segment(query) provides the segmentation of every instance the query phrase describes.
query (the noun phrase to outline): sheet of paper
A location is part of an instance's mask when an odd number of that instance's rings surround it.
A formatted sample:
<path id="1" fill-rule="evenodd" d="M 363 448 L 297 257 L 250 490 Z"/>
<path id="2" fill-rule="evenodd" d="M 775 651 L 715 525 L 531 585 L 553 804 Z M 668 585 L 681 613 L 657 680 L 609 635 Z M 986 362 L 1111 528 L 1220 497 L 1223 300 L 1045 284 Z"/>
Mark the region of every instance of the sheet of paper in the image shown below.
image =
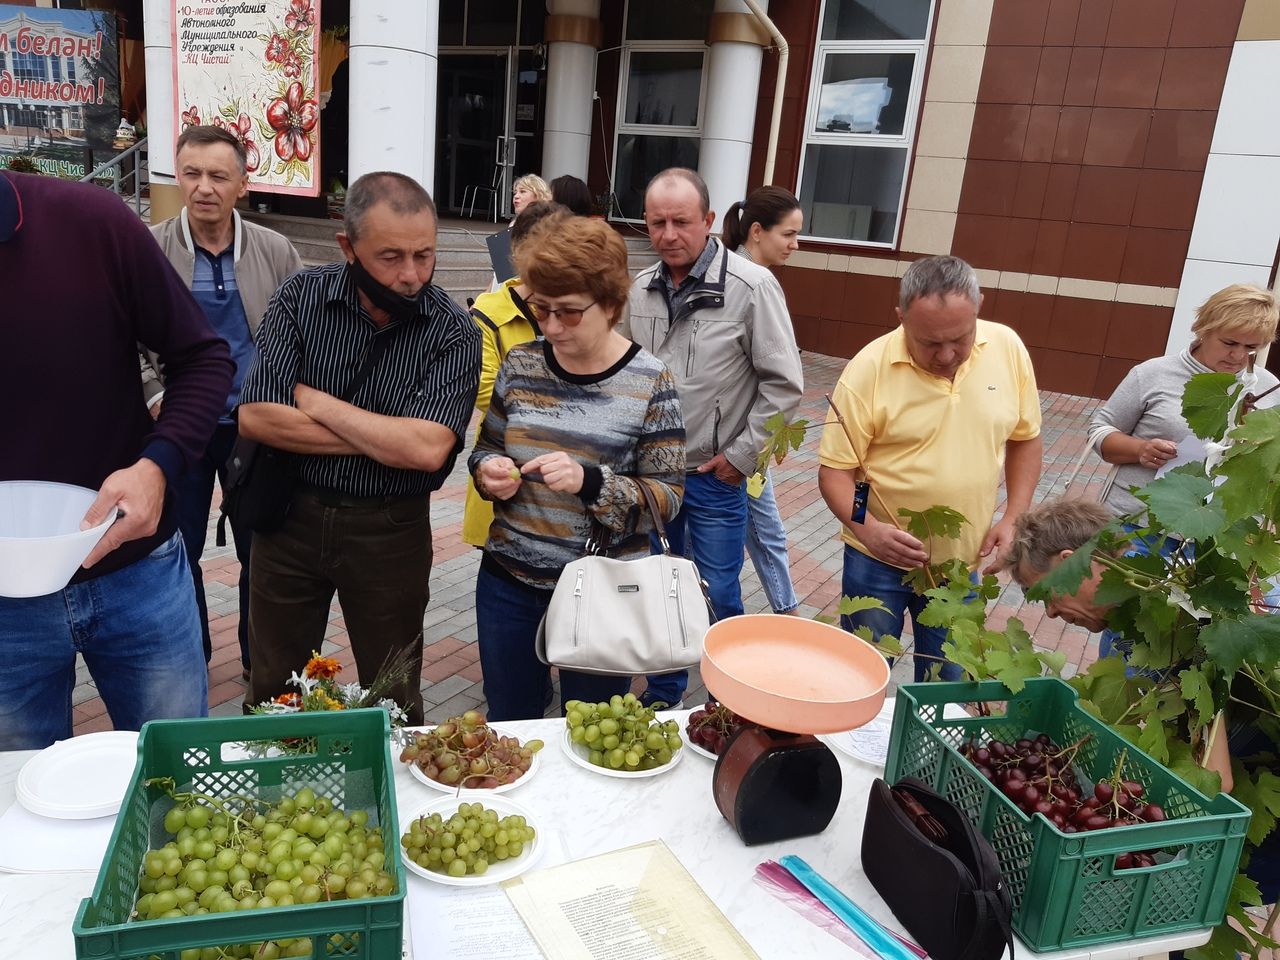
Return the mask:
<path id="1" fill-rule="evenodd" d="M 414 960 L 448 957 L 458 960 L 490 960 L 499 956 L 505 960 L 542 960 L 542 954 L 507 896 L 498 885 L 469 888 L 449 888 L 443 892 L 431 889 L 429 881 L 410 876 L 406 906 L 410 921 Z"/>
<path id="2" fill-rule="evenodd" d="M 1176 455 L 1159 469 L 1156 474 L 1156 478 L 1158 479 L 1174 468 L 1183 464 L 1195 462 L 1203 462 L 1207 454 L 1204 441 L 1194 435 L 1190 435 L 1178 443 Z"/>
<path id="3" fill-rule="evenodd" d="M 96 872 L 100 867 L 116 821 L 115 816 L 85 820 L 62 820 L 48 818 L 31 813 L 18 803 L 13 803 L 0 818 L 0 872 L 22 873 L 83 871 Z"/>
<path id="4" fill-rule="evenodd" d="M 655 841 L 552 868 L 532 872 L 502 885 L 548 960 L 758 960 L 757 956 L 661 840 Z"/>

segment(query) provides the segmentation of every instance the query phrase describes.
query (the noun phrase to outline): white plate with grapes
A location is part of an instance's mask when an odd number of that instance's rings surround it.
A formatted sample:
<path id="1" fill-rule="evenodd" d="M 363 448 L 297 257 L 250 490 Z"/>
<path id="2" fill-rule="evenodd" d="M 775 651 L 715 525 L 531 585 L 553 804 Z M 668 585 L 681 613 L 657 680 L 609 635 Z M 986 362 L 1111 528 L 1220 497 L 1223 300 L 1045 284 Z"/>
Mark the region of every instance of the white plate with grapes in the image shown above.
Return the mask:
<path id="1" fill-rule="evenodd" d="M 603 750 L 599 751 L 604 761 L 604 765 L 593 763 L 590 758 L 592 751 L 587 744 L 573 743 L 570 731 L 566 726 L 561 741 L 563 750 L 573 763 L 596 774 L 625 779 L 631 779 L 651 777 L 666 773 L 678 764 L 685 750 L 682 738 L 682 747 L 670 752 L 670 760 L 664 763 L 660 763 L 647 769 L 627 767 L 625 750 L 623 756 L 623 765 L 617 769 L 609 765 L 610 761 Z M 680 737 L 678 732 L 674 735 Z"/>
<path id="2" fill-rule="evenodd" d="M 474 766 L 463 786 L 435 779 L 428 773 L 433 768 L 439 776 L 444 770 L 434 763 L 425 769 L 419 765 L 422 759 L 406 761 L 411 776 L 432 789 L 454 795 L 463 794 L 490 795 L 508 792 L 528 782 L 539 769 L 541 740 L 528 758 L 518 755 L 512 758 L 511 749 L 526 750 L 532 741 L 522 742 L 509 730 L 482 722 L 469 732 L 485 736 L 484 740 L 475 747 L 469 748 L 459 744 L 451 752 L 465 762 L 462 752 L 473 755 L 472 763 L 477 759 L 483 760 L 483 769 Z M 443 725 L 435 727 L 414 728 L 405 732 L 411 736 L 435 734 Z M 529 766 L 513 780 L 502 781 L 526 762 Z M 502 744 L 502 739 L 515 740 L 519 745 L 518 749 Z"/>
<path id="3" fill-rule="evenodd" d="M 415 810 L 399 843 L 401 859 L 407 869 L 432 882 L 459 887 L 481 886 L 499 883 L 522 874 L 536 862 L 542 852 L 545 836 L 528 809 L 506 797 L 498 796 L 473 797 L 472 799 L 449 797 L 435 799 Z M 425 867 L 419 860 L 430 860 L 432 848 L 441 850 L 443 859 L 453 852 L 450 868 Z M 457 844 L 464 841 L 469 845 L 479 840 L 479 847 L 459 856 Z M 499 859 L 498 842 L 506 840 L 506 855 Z M 443 846 L 452 840 L 455 846 Z M 516 839 L 516 830 L 523 835 Z M 467 830 L 475 832 L 468 838 Z M 519 845 L 514 853 L 512 844 Z"/>

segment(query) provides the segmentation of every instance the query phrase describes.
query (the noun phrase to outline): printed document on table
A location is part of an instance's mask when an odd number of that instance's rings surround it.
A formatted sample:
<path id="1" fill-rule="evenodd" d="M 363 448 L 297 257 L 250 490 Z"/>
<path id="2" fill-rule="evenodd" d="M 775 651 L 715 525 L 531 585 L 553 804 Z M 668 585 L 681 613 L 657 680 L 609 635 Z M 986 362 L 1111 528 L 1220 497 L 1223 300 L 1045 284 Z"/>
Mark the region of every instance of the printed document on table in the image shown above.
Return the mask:
<path id="1" fill-rule="evenodd" d="M 759 960 L 755 953 L 661 840 L 534 872 L 508 881 L 502 885 L 548 960 Z"/>
<path id="2" fill-rule="evenodd" d="M 500 956 L 504 960 L 543 960 L 541 952 L 503 891 L 497 885 L 472 888 L 439 888 L 422 879 L 410 877 L 406 909 L 409 918 L 414 960 L 430 960 L 434 957 L 449 957 L 458 960 L 491 960 Z"/>

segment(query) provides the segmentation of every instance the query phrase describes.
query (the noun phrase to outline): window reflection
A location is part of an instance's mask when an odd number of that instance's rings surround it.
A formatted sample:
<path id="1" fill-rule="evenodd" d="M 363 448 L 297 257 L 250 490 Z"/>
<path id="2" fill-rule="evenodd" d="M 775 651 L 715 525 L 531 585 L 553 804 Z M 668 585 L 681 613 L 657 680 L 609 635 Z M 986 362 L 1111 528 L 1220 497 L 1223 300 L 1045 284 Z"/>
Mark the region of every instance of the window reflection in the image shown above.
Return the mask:
<path id="1" fill-rule="evenodd" d="M 913 70 L 914 54 L 828 54 L 825 61 L 814 132 L 824 132 L 863 134 L 902 135 Z"/>

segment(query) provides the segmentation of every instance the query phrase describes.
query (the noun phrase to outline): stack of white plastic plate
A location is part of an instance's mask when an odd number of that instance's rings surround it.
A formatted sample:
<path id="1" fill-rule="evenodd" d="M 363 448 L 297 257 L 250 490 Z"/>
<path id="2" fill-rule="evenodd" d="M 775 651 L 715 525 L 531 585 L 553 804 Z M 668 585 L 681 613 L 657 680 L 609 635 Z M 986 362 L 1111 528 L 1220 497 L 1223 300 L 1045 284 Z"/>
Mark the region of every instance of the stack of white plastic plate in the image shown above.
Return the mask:
<path id="1" fill-rule="evenodd" d="M 30 759 L 21 769 L 16 784 L 16 798 L 29 812 L 56 819 L 88 819 L 115 815 L 119 810 L 133 773 L 137 757 L 138 733 L 133 731 L 107 731 L 82 735 L 53 744 Z"/>

